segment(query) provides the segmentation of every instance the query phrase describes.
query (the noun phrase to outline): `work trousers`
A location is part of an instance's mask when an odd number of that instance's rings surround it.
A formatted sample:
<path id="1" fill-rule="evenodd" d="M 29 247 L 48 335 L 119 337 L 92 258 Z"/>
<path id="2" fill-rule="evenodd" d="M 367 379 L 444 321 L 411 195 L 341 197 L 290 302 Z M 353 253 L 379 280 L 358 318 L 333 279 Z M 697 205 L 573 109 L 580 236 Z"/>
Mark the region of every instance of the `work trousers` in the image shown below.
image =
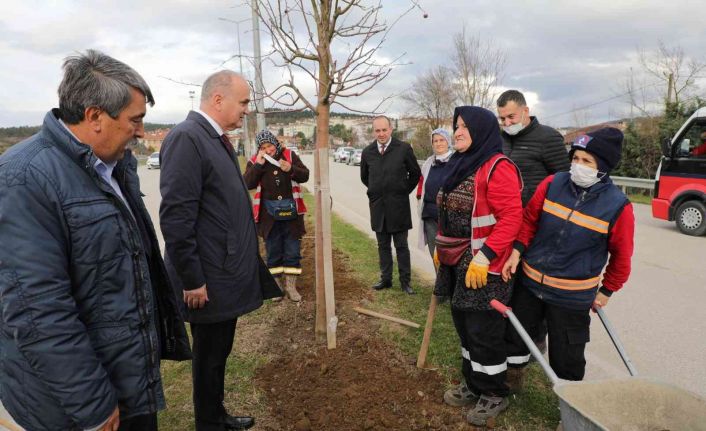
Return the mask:
<path id="1" fill-rule="evenodd" d="M 524 273 L 520 273 L 515 283 L 513 294 L 510 305 L 516 316 L 532 339 L 537 340 L 544 320 L 548 331 L 548 350 L 549 362 L 556 375 L 564 380 L 580 381 L 584 378 L 586 362 L 584 354 L 586 343 L 590 341 L 590 322 L 589 309 L 583 310 L 576 310 L 553 305 L 543 301 L 535 296 L 524 284 L 527 280 Z M 506 338 L 507 342 L 508 365 L 512 367 L 524 367 L 530 360 L 530 351 L 512 325 L 508 325 Z"/>
<path id="2" fill-rule="evenodd" d="M 507 357 L 505 341 L 506 322 L 503 316 L 495 310 L 477 311 L 462 311 L 452 307 L 452 318 L 461 342 L 462 362 L 462 372 L 468 387 L 477 395 L 497 396 L 504 397 L 509 394 L 509 389 L 506 383 Z"/>
<path id="3" fill-rule="evenodd" d="M 301 273 L 301 239 L 290 237 L 289 230 L 289 221 L 276 221 L 273 226 L 265 241 L 267 256 L 267 265 L 273 275 L 284 273 L 289 274 L 297 275 Z"/>

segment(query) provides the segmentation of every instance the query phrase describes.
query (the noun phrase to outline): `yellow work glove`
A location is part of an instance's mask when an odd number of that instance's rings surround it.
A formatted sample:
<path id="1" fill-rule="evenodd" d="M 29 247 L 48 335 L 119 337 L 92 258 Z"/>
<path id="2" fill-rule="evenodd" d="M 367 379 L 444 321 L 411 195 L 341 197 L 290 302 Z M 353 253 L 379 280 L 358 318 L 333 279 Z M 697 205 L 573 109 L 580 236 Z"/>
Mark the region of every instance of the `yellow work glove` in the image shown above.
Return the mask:
<path id="1" fill-rule="evenodd" d="M 433 262 L 436 270 L 437 268 L 437 271 L 440 265 L 440 262 L 438 256 L 436 248 L 434 251 L 433 258 Z"/>
<path id="2" fill-rule="evenodd" d="M 485 255 L 480 251 L 478 251 L 470 263 L 466 273 L 465 282 L 466 287 L 469 288 L 476 289 L 484 287 L 487 283 L 487 278 L 489 266 L 489 261 Z"/>

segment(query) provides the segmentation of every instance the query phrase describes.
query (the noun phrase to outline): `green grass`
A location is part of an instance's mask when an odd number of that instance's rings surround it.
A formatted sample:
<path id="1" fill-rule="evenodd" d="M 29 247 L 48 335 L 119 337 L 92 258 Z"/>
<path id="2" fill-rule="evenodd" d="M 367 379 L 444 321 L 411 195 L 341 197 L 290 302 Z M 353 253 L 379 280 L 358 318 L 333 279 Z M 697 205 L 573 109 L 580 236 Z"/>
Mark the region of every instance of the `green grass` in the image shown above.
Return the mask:
<path id="1" fill-rule="evenodd" d="M 652 198 L 650 195 L 646 195 L 637 193 L 638 194 L 629 194 L 628 196 L 629 200 L 633 203 L 640 204 L 644 204 L 651 205 Z"/>

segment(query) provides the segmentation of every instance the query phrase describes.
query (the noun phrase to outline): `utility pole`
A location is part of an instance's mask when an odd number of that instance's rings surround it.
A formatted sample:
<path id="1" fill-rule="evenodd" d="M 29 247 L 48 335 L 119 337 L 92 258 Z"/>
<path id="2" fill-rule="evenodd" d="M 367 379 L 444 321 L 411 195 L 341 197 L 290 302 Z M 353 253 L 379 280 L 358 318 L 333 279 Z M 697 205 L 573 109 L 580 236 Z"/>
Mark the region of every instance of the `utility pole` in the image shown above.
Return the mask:
<path id="1" fill-rule="evenodd" d="M 673 78 L 673 73 L 669 73 L 668 78 L 668 84 L 667 97 L 666 102 L 668 106 L 671 103 L 673 95 L 673 89 L 674 85 Z"/>
<path id="2" fill-rule="evenodd" d="M 236 24 L 237 39 L 238 49 L 239 67 L 239 71 L 240 75 L 244 77 L 243 66 L 240 37 L 239 24 L 248 20 L 250 18 L 246 18 L 238 21 L 220 17 L 217 19 L 224 21 L 230 22 Z M 243 124 L 241 129 L 243 138 L 243 149 L 249 148 L 253 155 L 255 151 L 254 146 L 254 142 L 251 142 L 249 135 L 248 116 L 243 116 Z M 250 154 L 244 154 L 247 156 Z"/>
<path id="3" fill-rule="evenodd" d="M 266 128 L 264 103 L 264 91 L 262 79 L 262 67 L 259 30 L 259 23 L 258 0 L 252 0 L 252 26 L 254 51 L 255 85 L 254 97 L 255 97 L 257 129 L 262 130 Z"/>
<path id="4" fill-rule="evenodd" d="M 189 96 L 191 100 L 191 110 L 195 109 L 194 108 L 194 105 L 195 91 L 193 90 L 189 90 Z"/>

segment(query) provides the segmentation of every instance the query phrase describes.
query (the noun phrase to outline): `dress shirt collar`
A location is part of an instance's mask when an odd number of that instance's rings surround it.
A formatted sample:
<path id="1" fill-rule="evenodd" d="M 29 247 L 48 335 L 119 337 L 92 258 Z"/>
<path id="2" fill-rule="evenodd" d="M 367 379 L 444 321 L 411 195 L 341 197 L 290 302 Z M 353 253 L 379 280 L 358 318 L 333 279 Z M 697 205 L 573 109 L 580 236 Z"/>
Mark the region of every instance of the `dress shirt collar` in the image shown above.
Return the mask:
<path id="1" fill-rule="evenodd" d="M 218 134 L 220 136 L 224 135 L 224 132 L 220 125 L 212 118 L 207 114 L 199 109 L 196 109 L 193 111 L 201 115 L 208 121 Z"/>
<path id="2" fill-rule="evenodd" d="M 387 142 L 384 143 L 385 149 L 387 149 L 391 142 L 392 138 L 390 135 L 390 138 L 388 138 Z M 381 150 L 382 152 L 382 145 L 384 144 L 381 144 L 376 140 L 377 145 L 379 153 Z"/>

